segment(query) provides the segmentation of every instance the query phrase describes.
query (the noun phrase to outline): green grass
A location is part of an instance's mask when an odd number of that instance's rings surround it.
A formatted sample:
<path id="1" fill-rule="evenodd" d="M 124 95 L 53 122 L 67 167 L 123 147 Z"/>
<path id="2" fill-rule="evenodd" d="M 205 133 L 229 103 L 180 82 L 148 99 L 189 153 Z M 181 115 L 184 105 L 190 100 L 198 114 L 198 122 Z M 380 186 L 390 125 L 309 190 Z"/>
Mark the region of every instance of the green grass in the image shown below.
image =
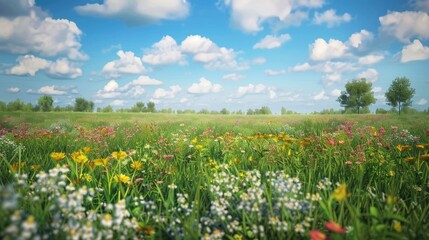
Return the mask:
<path id="1" fill-rule="evenodd" d="M 426 115 L 298 115 L 276 116 L 188 115 L 123 113 L 0 113 L 0 129 L 8 130 L 1 140 L 0 199 L 2 203 L 0 214 L 0 238 L 18 238 L 25 234 L 60 239 L 75 236 L 114 238 L 127 237 L 194 239 L 202 238 L 245 239 L 308 239 L 310 232 L 320 231 L 334 239 L 428 239 L 429 217 L 428 137 L 429 119 Z M 340 224 L 348 232 L 336 233 L 324 225 L 330 221 Z M 65 157 L 57 161 L 50 156 L 52 152 L 64 153 Z M 126 157 L 117 159 L 112 152 L 126 152 Z M 346 185 L 346 193 L 340 191 L 337 183 Z M 409 149 L 400 151 L 398 145 Z"/>

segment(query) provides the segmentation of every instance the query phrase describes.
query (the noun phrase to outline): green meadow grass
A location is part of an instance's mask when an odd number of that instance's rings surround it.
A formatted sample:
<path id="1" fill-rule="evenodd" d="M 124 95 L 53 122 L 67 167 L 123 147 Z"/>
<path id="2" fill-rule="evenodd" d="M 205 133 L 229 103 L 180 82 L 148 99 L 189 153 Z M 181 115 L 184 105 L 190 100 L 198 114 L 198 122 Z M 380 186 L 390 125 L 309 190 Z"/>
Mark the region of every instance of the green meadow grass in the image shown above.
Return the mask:
<path id="1" fill-rule="evenodd" d="M 429 118 L 425 115 L 297 115 L 275 116 L 189 115 L 126 113 L 0 113 L 0 162 L 0 238 L 93 239 L 134 239 L 327 239 L 429 239 L 429 179 L 428 175 L 429 151 Z"/>

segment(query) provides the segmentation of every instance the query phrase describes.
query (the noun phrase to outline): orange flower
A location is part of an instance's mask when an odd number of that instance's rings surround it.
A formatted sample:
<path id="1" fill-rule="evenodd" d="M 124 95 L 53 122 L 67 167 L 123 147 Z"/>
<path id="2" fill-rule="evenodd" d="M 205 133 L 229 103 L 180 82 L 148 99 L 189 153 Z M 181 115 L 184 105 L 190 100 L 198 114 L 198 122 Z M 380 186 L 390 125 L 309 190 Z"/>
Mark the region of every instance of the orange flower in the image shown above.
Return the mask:
<path id="1" fill-rule="evenodd" d="M 317 230 L 311 230 L 309 234 L 311 239 L 314 240 L 326 240 L 327 238 L 326 234 L 324 232 Z"/>
<path id="2" fill-rule="evenodd" d="M 401 152 L 406 150 L 410 150 L 412 147 L 408 145 L 402 145 L 398 144 L 396 148 Z"/>
<path id="3" fill-rule="evenodd" d="M 59 161 L 65 157 L 65 154 L 61 152 L 52 152 L 50 155 L 52 159 L 56 160 L 54 161 Z"/>
<path id="4" fill-rule="evenodd" d="M 330 221 L 325 224 L 325 226 L 326 228 L 331 231 L 337 233 L 345 233 L 345 229 L 340 225 L 337 223 L 333 221 Z"/>

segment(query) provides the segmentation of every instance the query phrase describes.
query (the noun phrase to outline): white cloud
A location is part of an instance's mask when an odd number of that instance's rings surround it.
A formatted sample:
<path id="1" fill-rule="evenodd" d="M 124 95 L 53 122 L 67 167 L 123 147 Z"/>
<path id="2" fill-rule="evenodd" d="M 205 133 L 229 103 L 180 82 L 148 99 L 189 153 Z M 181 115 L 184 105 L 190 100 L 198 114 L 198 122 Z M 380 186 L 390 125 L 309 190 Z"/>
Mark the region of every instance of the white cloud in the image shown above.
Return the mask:
<path id="1" fill-rule="evenodd" d="M 194 94 L 217 93 L 220 92 L 222 90 L 222 86 L 218 84 L 213 84 L 208 80 L 203 77 L 201 79 L 200 77 L 199 83 L 194 83 L 188 88 L 188 92 Z"/>
<path id="2" fill-rule="evenodd" d="M 112 92 L 116 91 L 119 87 L 119 85 L 115 80 L 111 80 L 104 86 L 103 90 L 106 92 Z"/>
<path id="3" fill-rule="evenodd" d="M 407 43 L 411 41 L 409 40 L 416 37 L 422 39 L 429 39 L 429 17 L 428 13 L 424 12 L 405 11 L 403 12 L 390 12 L 386 15 L 379 18 L 381 26 L 381 30 L 385 33 L 393 36 L 399 40 L 399 41 Z"/>
<path id="4" fill-rule="evenodd" d="M 371 65 L 376 63 L 379 62 L 384 59 L 384 56 L 380 54 L 370 54 L 359 58 L 358 60 L 359 64 L 364 65 Z"/>
<path id="5" fill-rule="evenodd" d="M 340 96 L 342 91 L 338 89 L 335 89 L 331 91 L 330 95 L 334 97 L 339 97 Z"/>
<path id="6" fill-rule="evenodd" d="M 112 106 L 121 107 L 119 106 L 124 106 L 126 102 L 123 100 L 122 100 L 117 99 L 113 101 L 109 104 Z"/>
<path id="7" fill-rule="evenodd" d="M 74 63 L 68 62 L 70 61 L 66 58 L 62 58 L 58 59 L 54 62 L 50 63 L 49 67 L 47 69 L 47 74 L 55 78 L 65 78 L 74 79 L 78 77 L 82 76 L 82 69 L 81 69 Z"/>
<path id="8" fill-rule="evenodd" d="M 252 60 L 252 64 L 257 65 L 261 65 L 265 63 L 266 63 L 266 59 L 262 57 L 258 57 L 260 58 L 256 58 Z"/>
<path id="9" fill-rule="evenodd" d="M 411 44 L 404 46 L 401 53 L 401 62 L 403 63 L 413 61 L 424 60 L 429 59 L 429 47 L 423 46 L 423 44 L 418 40 L 414 40 Z"/>
<path id="10" fill-rule="evenodd" d="M 414 2 L 413 0 L 413 5 L 416 10 L 421 11 L 429 12 L 429 0 L 415 0 Z"/>
<path id="11" fill-rule="evenodd" d="M 179 102 L 181 103 L 185 103 L 188 102 L 189 99 L 185 98 L 181 98 Z"/>
<path id="12" fill-rule="evenodd" d="M 329 9 L 322 13 L 320 13 L 316 12 L 314 18 L 314 23 L 318 25 L 320 25 L 326 23 L 329 28 L 340 25 L 341 23 L 346 22 L 350 22 L 351 18 L 350 14 L 346 13 L 345 13 L 341 16 L 340 16 L 336 14 L 336 10 L 332 9 Z"/>
<path id="13" fill-rule="evenodd" d="M 266 71 L 265 69 L 265 74 L 269 76 L 275 76 L 282 75 L 286 74 L 286 70 L 285 69 L 277 70 L 267 69 Z"/>
<path id="14" fill-rule="evenodd" d="M 44 86 L 40 88 L 35 92 L 32 90 L 30 89 L 26 92 L 31 93 L 41 94 L 54 95 L 62 95 L 66 94 L 66 91 L 60 90 L 59 90 L 57 86 L 51 85 L 49 86 Z"/>
<path id="15" fill-rule="evenodd" d="M 8 88 L 7 91 L 10 93 L 16 93 L 20 92 L 20 88 L 16 87 L 10 87 L 12 88 Z"/>
<path id="16" fill-rule="evenodd" d="M 349 38 L 347 44 L 355 48 L 358 48 L 365 44 L 367 42 L 372 41 L 374 37 L 372 33 L 364 29 L 363 28 L 360 32 L 352 34 Z"/>
<path id="17" fill-rule="evenodd" d="M 112 61 L 105 64 L 102 70 L 102 73 L 106 74 L 112 77 L 117 77 L 121 75 L 122 74 L 140 74 L 146 71 L 146 70 L 140 58 L 136 57 L 132 51 L 129 51 L 125 52 L 121 50 L 117 51 L 117 55 L 120 59 Z"/>
<path id="18" fill-rule="evenodd" d="M 24 56 L 18 57 L 17 62 L 18 60 L 18 65 L 17 65 L 6 71 L 8 74 L 17 75 L 26 75 L 35 76 L 36 73 L 40 70 L 46 69 L 49 66 L 50 62 L 44 59 L 36 57 L 32 55 L 26 55 Z"/>
<path id="19" fill-rule="evenodd" d="M 321 72 L 325 74 L 322 78 L 322 83 L 328 86 L 329 86 L 337 82 L 341 81 L 342 77 L 342 74 L 346 72 L 350 72 L 356 70 L 356 68 L 353 63 L 345 62 L 333 62 L 330 61 L 316 65 L 311 68 L 315 70 L 316 71 Z"/>
<path id="20" fill-rule="evenodd" d="M 131 85 L 138 86 L 148 86 L 159 85 L 163 84 L 163 82 L 159 80 L 151 78 L 147 76 L 141 76 L 137 79 L 132 81 L 131 84 Z"/>
<path id="21" fill-rule="evenodd" d="M 268 88 L 264 85 L 262 84 L 252 85 L 254 84 L 250 84 L 247 86 L 242 86 L 238 88 L 237 93 L 237 98 L 243 97 L 244 95 L 249 94 L 258 94 L 265 93 L 267 89 Z"/>
<path id="22" fill-rule="evenodd" d="M 367 81 L 373 83 L 377 81 L 378 79 L 378 73 L 376 69 L 370 68 L 369 69 L 357 75 L 358 78 L 361 79 L 365 78 Z"/>
<path id="23" fill-rule="evenodd" d="M 318 100 L 316 101 L 321 100 L 325 100 L 329 99 L 329 97 L 325 95 L 325 91 L 323 90 L 317 94 L 313 96 L 312 97 L 313 100 Z"/>
<path id="24" fill-rule="evenodd" d="M 170 86 L 170 90 L 166 90 L 162 88 L 157 88 L 153 94 L 153 98 L 158 100 L 161 99 L 169 98 L 170 99 L 175 97 L 177 93 L 181 92 L 182 89 L 181 88 L 179 85 L 172 85 L 174 86 Z"/>
<path id="25" fill-rule="evenodd" d="M 323 39 L 319 38 L 315 40 L 315 42 L 311 45 L 310 46 L 310 58 L 313 60 L 317 61 L 321 61 L 328 60 L 336 58 L 340 58 L 345 55 L 347 48 L 347 47 L 344 43 L 340 41 L 335 39 L 330 39 L 328 43 Z"/>
<path id="26" fill-rule="evenodd" d="M 152 48 L 142 58 L 143 62 L 148 63 L 154 65 L 161 65 L 177 63 L 185 64 L 184 57 L 177 43 L 172 37 L 167 35 L 163 37 L 160 41 L 152 45 Z"/>
<path id="27" fill-rule="evenodd" d="M 268 35 L 266 36 L 253 46 L 254 49 L 271 49 L 280 47 L 282 44 L 290 40 L 291 38 L 289 34 L 283 34 L 279 36 L 272 35 Z"/>
<path id="28" fill-rule="evenodd" d="M 429 101 L 423 98 L 421 99 L 417 102 L 417 105 L 426 105 L 428 102 Z"/>
<path id="29" fill-rule="evenodd" d="M 294 25 L 299 24 L 302 19 L 303 12 L 299 11 L 294 12 L 293 10 L 300 8 L 313 8 L 322 6 L 325 1 L 319 0 L 224 0 L 225 5 L 231 8 L 231 16 L 233 24 L 237 27 L 246 32 L 257 32 L 263 29 L 262 25 L 265 23 L 270 23 L 280 25 Z"/>
<path id="30" fill-rule="evenodd" d="M 238 81 L 244 79 L 245 77 L 244 75 L 240 75 L 236 73 L 229 73 L 231 74 L 227 74 L 222 77 L 223 80 Z"/>
<path id="31" fill-rule="evenodd" d="M 189 35 L 181 44 L 181 49 L 183 53 L 189 54 L 193 55 L 193 60 L 200 63 L 204 64 L 206 68 L 211 69 L 228 69 L 243 70 L 249 67 L 241 64 L 236 61 L 236 57 L 237 53 L 232 49 L 228 49 L 224 47 L 219 47 L 213 42 L 209 39 L 205 37 L 198 35 Z"/>
<path id="32" fill-rule="evenodd" d="M 0 3 L 1 12 L 10 10 L 13 11 L 5 15 L 0 14 L 0 36 L 0 51 L 4 51 L 16 54 L 21 54 L 36 53 L 45 56 L 53 56 L 64 55 L 73 60 L 85 60 L 89 57 L 80 51 L 81 45 L 80 41 L 81 31 L 74 22 L 66 19 L 54 19 L 50 17 L 38 8 L 34 6 L 34 1 L 31 0 L 26 2 L 22 0 L 11 4 L 7 1 L 3 0 Z"/>
<path id="33" fill-rule="evenodd" d="M 41 58 L 36 57 L 32 55 L 27 55 L 18 57 L 17 61 L 19 61 L 17 65 L 5 71 L 7 74 L 18 75 L 26 75 L 35 76 L 38 71 L 44 71 L 50 76 L 56 78 L 62 78 L 73 79 L 82 76 L 82 70 L 76 64 L 71 62 L 66 58 L 62 58 L 58 59 L 54 62 L 49 61 Z"/>
<path id="34" fill-rule="evenodd" d="M 119 90 L 119 84 L 114 80 L 110 80 L 103 88 L 102 90 L 98 90 L 96 96 L 99 98 L 104 98 L 102 99 L 111 98 L 115 98 L 121 96 L 121 92 L 117 90 Z"/>
<path id="35" fill-rule="evenodd" d="M 311 65 L 310 64 L 306 62 L 307 63 L 297 65 L 291 68 L 293 72 L 294 71 L 298 72 L 303 71 L 307 71 L 311 69 Z"/>
<path id="36" fill-rule="evenodd" d="M 372 91 L 375 93 L 380 93 L 382 90 L 382 88 L 380 87 L 373 87 Z"/>
<path id="37" fill-rule="evenodd" d="M 142 95 L 147 91 L 141 86 L 148 86 L 161 85 L 162 83 L 161 81 L 151 78 L 147 76 L 140 76 L 139 78 L 134 80 L 127 83 L 121 87 L 115 80 L 111 80 L 104 86 L 102 90 L 97 91 L 96 96 L 100 98 L 115 98 L 121 96 L 125 96 L 138 97 Z"/>
<path id="38" fill-rule="evenodd" d="M 78 6 L 75 8 L 80 14 L 98 16 L 96 17 L 114 18 L 118 19 L 129 25 L 143 25 L 163 20 L 171 20 L 184 18 L 189 15 L 190 6 L 186 0 L 164 0 L 160 1 L 152 0 L 105 0 L 102 4 L 97 3 L 93 4 L 87 4 L 82 6 Z"/>

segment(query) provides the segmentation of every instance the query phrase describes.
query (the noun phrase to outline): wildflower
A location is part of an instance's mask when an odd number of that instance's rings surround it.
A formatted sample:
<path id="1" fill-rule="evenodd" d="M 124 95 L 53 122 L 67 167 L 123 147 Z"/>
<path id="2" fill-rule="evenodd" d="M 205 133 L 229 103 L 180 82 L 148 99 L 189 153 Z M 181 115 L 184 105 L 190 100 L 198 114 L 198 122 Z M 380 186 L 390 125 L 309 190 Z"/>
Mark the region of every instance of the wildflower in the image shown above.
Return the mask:
<path id="1" fill-rule="evenodd" d="M 107 213 L 108 214 L 103 215 L 105 216 L 103 217 L 101 222 L 102 226 L 109 228 L 112 226 L 112 217 L 111 215 Z"/>
<path id="2" fill-rule="evenodd" d="M 413 162 L 417 159 L 414 157 L 409 157 L 405 159 L 405 162 Z"/>
<path id="3" fill-rule="evenodd" d="M 389 176 L 393 176 L 391 177 L 395 176 L 395 172 L 392 170 L 389 171 Z"/>
<path id="4" fill-rule="evenodd" d="M 143 165 L 142 162 L 138 161 L 133 161 L 130 166 L 131 168 L 137 170 L 141 170 L 143 169 Z"/>
<path id="5" fill-rule="evenodd" d="M 83 173 L 82 179 L 83 179 L 88 182 L 92 182 L 93 178 L 92 180 L 92 176 L 86 173 L 84 175 Z"/>
<path id="6" fill-rule="evenodd" d="M 176 189 L 177 187 L 177 185 L 173 184 L 168 185 L 168 188 L 171 189 Z"/>
<path id="7" fill-rule="evenodd" d="M 91 153 L 92 149 L 89 147 L 83 147 L 83 152 L 87 154 Z"/>
<path id="8" fill-rule="evenodd" d="M 106 166 L 108 161 L 108 159 L 106 158 L 96 158 L 98 159 L 94 159 L 94 161 L 93 161 L 95 166 Z"/>
<path id="9" fill-rule="evenodd" d="M 327 239 L 327 235 L 323 232 L 318 230 L 311 230 L 309 234 L 311 239 L 314 240 L 325 240 Z"/>
<path id="10" fill-rule="evenodd" d="M 85 163 L 89 160 L 88 159 L 84 153 L 80 150 L 80 151 L 73 152 L 71 156 L 73 160 L 77 163 Z"/>
<path id="11" fill-rule="evenodd" d="M 425 155 L 420 155 L 419 159 L 421 160 L 428 161 L 429 161 L 429 154 L 423 154 Z"/>
<path id="12" fill-rule="evenodd" d="M 326 228 L 331 231 L 337 233 L 345 233 L 345 229 L 340 225 L 337 223 L 333 221 L 330 221 L 325 224 L 325 226 Z"/>
<path id="13" fill-rule="evenodd" d="M 418 144 L 417 143 L 416 148 L 423 149 L 426 147 L 422 144 Z"/>
<path id="14" fill-rule="evenodd" d="M 347 185 L 344 183 L 342 184 L 334 190 L 333 197 L 333 198 L 339 202 L 347 198 Z"/>
<path id="15" fill-rule="evenodd" d="M 150 226 L 137 226 L 136 229 L 138 231 L 140 231 L 146 234 L 147 235 L 153 235 L 155 234 L 155 230 L 154 227 Z"/>
<path id="16" fill-rule="evenodd" d="M 113 152 L 112 152 L 111 156 L 118 160 L 121 160 L 127 157 L 127 153 L 123 151 L 118 151 L 120 152 L 115 151 Z"/>
<path id="17" fill-rule="evenodd" d="M 130 181 L 130 177 L 127 176 L 123 174 L 121 174 L 114 177 L 114 179 L 115 181 L 124 183 L 128 183 Z"/>
<path id="18" fill-rule="evenodd" d="M 396 220 L 393 220 L 393 230 L 397 231 L 395 232 L 400 232 L 402 231 L 402 227 L 400 222 Z"/>
<path id="19" fill-rule="evenodd" d="M 196 151 L 197 149 L 198 151 L 203 149 L 203 146 L 201 145 L 196 145 L 195 147 Z"/>
<path id="20" fill-rule="evenodd" d="M 65 157 L 65 154 L 61 152 L 52 152 L 50 155 L 52 159 L 56 160 L 54 161 L 59 161 Z"/>
<path id="21" fill-rule="evenodd" d="M 399 145 L 401 144 L 397 145 L 397 147 L 396 147 L 400 152 L 404 151 L 412 149 L 411 148 L 411 146 L 407 145 Z"/>
<path id="22" fill-rule="evenodd" d="M 24 168 L 25 164 L 26 163 L 23 162 L 19 163 L 15 163 L 11 164 L 12 170 L 15 171 L 19 170 L 23 168 Z"/>

